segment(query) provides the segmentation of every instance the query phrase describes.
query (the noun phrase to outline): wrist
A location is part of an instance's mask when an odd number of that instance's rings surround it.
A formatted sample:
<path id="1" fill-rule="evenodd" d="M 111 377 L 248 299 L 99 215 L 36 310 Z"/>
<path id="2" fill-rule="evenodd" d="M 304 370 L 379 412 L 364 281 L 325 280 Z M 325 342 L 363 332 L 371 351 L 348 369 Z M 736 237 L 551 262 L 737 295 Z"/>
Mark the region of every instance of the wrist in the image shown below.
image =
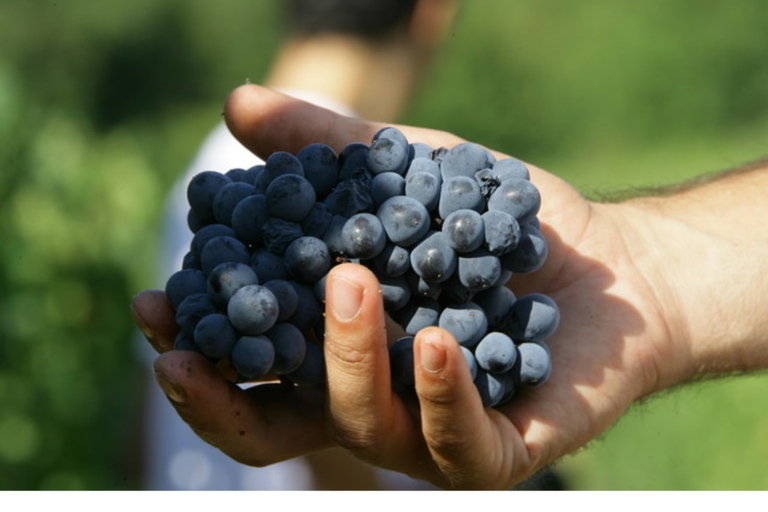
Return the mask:
<path id="1" fill-rule="evenodd" d="M 627 227 L 624 241 L 630 252 L 630 258 L 644 277 L 659 306 L 659 334 L 654 362 L 659 377 L 645 387 L 646 395 L 683 382 L 713 376 L 764 369 L 768 363 L 768 346 L 765 341 L 768 323 L 764 314 L 768 285 L 761 269 L 768 268 L 768 254 L 764 241 L 743 240 L 733 234 L 739 228 L 725 221 L 717 228 L 717 220 L 706 218 L 713 213 L 704 207 L 705 215 L 700 215 L 701 208 L 689 208 L 693 203 L 682 203 L 674 198 L 640 198 L 614 206 Z"/>

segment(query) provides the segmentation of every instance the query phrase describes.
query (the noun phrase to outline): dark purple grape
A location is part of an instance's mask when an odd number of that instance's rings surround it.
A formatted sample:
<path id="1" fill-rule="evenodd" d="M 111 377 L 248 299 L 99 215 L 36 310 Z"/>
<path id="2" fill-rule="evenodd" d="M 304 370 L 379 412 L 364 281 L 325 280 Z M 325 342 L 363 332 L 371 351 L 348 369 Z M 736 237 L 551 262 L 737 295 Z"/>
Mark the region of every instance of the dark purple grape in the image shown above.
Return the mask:
<path id="1" fill-rule="evenodd" d="M 511 179 L 521 179 L 530 180 L 530 174 L 528 169 L 522 161 L 512 158 L 506 158 L 497 161 L 493 166 L 492 171 L 501 182 Z"/>
<path id="2" fill-rule="evenodd" d="M 244 286 L 250 285 L 259 284 L 257 275 L 253 269 L 248 265 L 244 263 L 234 262 L 226 262 L 218 265 L 212 270 L 207 279 L 207 291 L 216 305 L 222 308 L 226 307 L 229 300 L 236 291 Z"/>
<path id="3" fill-rule="evenodd" d="M 240 201 L 245 198 L 255 193 L 255 189 L 252 185 L 241 182 L 232 182 L 221 187 L 214 197 L 212 205 L 214 217 L 218 223 L 231 226 L 233 212 Z"/>
<path id="4" fill-rule="evenodd" d="M 520 241 L 521 237 L 521 230 L 518 222 L 513 216 L 505 212 L 497 210 L 491 210 L 483 213 L 482 215 L 484 230 L 484 237 L 485 247 L 493 254 L 499 256 L 510 252 L 516 248 Z"/>
<path id="5" fill-rule="evenodd" d="M 537 188 L 528 180 L 512 178 L 503 182 L 490 197 L 487 204 L 488 210 L 499 210 L 509 214 L 521 223 L 535 216 L 538 212 L 541 205 L 541 197 Z"/>
<path id="6" fill-rule="evenodd" d="M 411 266 L 416 273 L 426 281 L 438 283 L 448 280 L 452 276 L 457 264 L 457 256 L 454 250 L 450 246 L 445 235 L 441 232 L 433 232 L 415 246 L 412 250 L 410 256 Z"/>
<path id="7" fill-rule="evenodd" d="M 248 380 L 258 379 L 269 372 L 275 360 L 275 351 L 273 346 L 269 339 L 262 335 L 255 336 L 243 336 L 238 339 L 231 350 L 230 359 L 230 363 L 232 366 L 243 379 Z"/>
<path id="8" fill-rule="evenodd" d="M 303 177 L 305 174 L 300 161 L 295 155 L 284 151 L 278 151 L 271 154 L 265 162 L 263 172 L 267 186 L 278 177 L 283 175 L 290 174 L 298 175 Z"/>
<path id="9" fill-rule="evenodd" d="M 485 230 L 483 217 L 477 211 L 468 209 L 461 209 L 453 212 L 444 219 L 441 229 L 445 235 L 450 246 L 458 253 L 469 253 L 478 249 L 483 244 L 485 237 Z"/>
<path id="10" fill-rule="evenodd" d="M 272 217 L 292 222 L 300 223 L 312 209 L 316 200 L 316 193 L 311 183 L 305 177 L 295 174 L 284 174 L 273 179 L 265 193 L 267 213 Z"/>
<path id="11" fill-rule="evenodd" d="M 238 289 L 228 302 L 227 309 L 227 314 L 233 326 L 241 333 L 247 335 L 255 335 L 262 334 L 268 330 L 276 323 L 279 312 L 279 304 L 273 293 L 267 288 L 261 285 L 249 285 Z"/>
<path id="12" fill-rule="evenodd" d="M 174 310 L 178 308 L 179 304 L 189 295 L 206 292 L 206 276 L 201 270 L 191 269 L 182 269 L 171 275 L 166 282 L 165 287 L 165 292 Z"/>
<path id="13" fill-rule="evenodd" d="M 479 249 L 471 253 L 465 254 L 459 254 L 456 273 L 461 284 L 469 290 L 476 292 L 491 288 L 497 281 L 501 272 L 501 264 L 498 258 L 484 249 Z"/>
<path id="14" fill-rule="evenodd" d="M 194 330 L 193 338 L 201 353 L 209 357 L 218 359 L 229 355 L 238 337 L 239 336 L 226 315 L 217 313 L 203 317 L 197 324 Z"/>
<path id="15" fill-rule="evenodd" d="M 430 227 L 429 213 L 423 204 L 412 198 L 400 196 L 387 199 L 378 209 L 376 215 L 381 221 L 389 240 L 394 244 L 406 247 L 414 244 L 426 235 Z"/>
<path id="16" fill-rule="evenodd" d="M 331 257 L 330 252 L 324 241 L 314 237 L 304 236 L 296 239 L 287 246 L 283 258 L 288 274 L 294 279 L 303 283 L 313 284 L 330 270 L 331 264 Z"/>
<path id="17" fill-rule="evenodd" d="M 394 172 L 401 175 L 404 174 L 409 161 L 409 157 L 410 149 L 408 145 L 404 145 L 399 141 L 385 136 L 374 141 L 371 145 L 368 152 L 366 162 L 367 168 L 374 174 L 380 174 L 386 172 Z"/>
<path id="18" fill-rule="evenodd" d="M 443 179 L 446 180 L 458 176 L 473 178 L 476 172 L 485 168 L 492 167 L 495 159 L 486 149 L 473 143 L 466 142 L 457 145 L 447 151 L 440 164 Z"/>
<path id="19" fill-rule="evenodd" d="M 441 190 L 438 207 L 438 212 L 441 218 L 446 219 L 452 212 L 463 209 L 475 210 L 479 213 L 485 212 L 486 202 L 478 184 L 472 177 L 460 176 L 456 176 L 445 180 L 442 185 Z"/>
<path id="20" fill-rule="evenodd" d="M 345 223 L 341 231 L 341 236 L 344 249 L 344 254 L 352 258 L 357 258 L 365 260 L 374 258 L 383 250 L 387 242 L 387 237 L 382 223 L 378 217 L 369 213 L 358 213 L 349 218 Z"/>
<path id="21" fill-rule="evenodd" d="M 509 336 L 500 332 L 490 332 L 483 337 L 478 343 L 474 350 L 475 357 L 480 367 L 486 371 L 493 373 L 503 373 L 509 371 L 513 366 L 517 359 L 517 349 L 515 344 Z"/>
<path id="22" fill-rule="evenodd" d="M 216 307 L 207 293 L 200 293 L 187 296 L 179 305 L 176 310 L 175 319 L 182 332 L 184 332 L 191 336 L 198 322 L 204 317 L 217 312 Z"/>
<path id="23" fill-rule="evenodd" d="M 216 236 L 206 243 L 201 252 L 200 258 L 202 269 L 206 274 L 210 274 L 214 268 L 222 263 L 233 262 L 248 264 L 250 259 L 250 254 L 246 246 L 234 237 L 224 236 Z"/>
<path id="24" fill-rule="evenodd" d="M 277 300 L 279 311 L 277 321 L 284 322 L 294 315 L 298 307 L 298 296 L 296 290 L 287 280 L 279 279 L 274 279 L 263 283 L 263 286 L 270 290 Z"/>
<path id="25" fill-rule="evenodd" d="M 264 195 L 259 194 L 255 194 L 242 199 L 233 210 L 231 220 L 231 225 L 235 236 L 244 243 L 250 245 L 256 245 L 261 243 L 262 239 L 262 228 L 268 217 L 266 206 L 266 199 Z"/>
<path id="26" fill-rule="evenodd" d="M 501 256 L 502 267 L 516 273 L 531 273 L 541 268 L 544 264 L 548 255 L 548 246 L 540 230 L 532 222 L 528 222 L 521 225 L 521 231 L 520 240 L 515 248 L 508 253 Z"/>
<path id="27" fill-rule="evenodd" d="M 473 348 L 487 332 L 487 319 L 483 310 L 473 302 L 468 302 L 461 305 L 446 307 L 441 313 L 438 324 L 442 328 L 448 330 L 455 338 L 459 344 L 468 348 Z"/>
<path id="28" fill-rule="evenodd" d="M 548 339 L 555 331 L 559 325 L 560 317 L 559 310 L 554 300 L 547 296 L 539 293 L 531 293 L 518 298 L 511 307 L 507 323 L 507 328 L 514 338 L 519 341 L 541 343 Z"/>
<path id="29" fill-rule="evenodd" d="M 552 369 L 551 357 L 547 348 L 544 344 L 526 342 L 518 345 L 518 360 L 511 371 L 513 375 L 515 383 L 528 387 L 537 387 L 543 384 L 550 378 Z"/>
<path id="30" fill-rule="evenodd" d="M 323 198 L 328 195 L 337 183 L 339 167 L 338 163 L 338 159 L 333 149 L 325 144 L 315 143 L 304 147 L 297 153 L 296 157 L 300 161 L 304 171 L 304 176 L 312 185 L 318 198 Z"/>
<path id="31" fill-rule="evenodd" d="M 283 322 L 275 324 L 271 329 L 263 335 L 272 342 L 275 354 L 274 361 L 270 371 L 278 375 L 284 375 L 292 372 L 299 368 L 304 359 L 307 349 L 307 344 L 303 334 L 297 327 L 292 324 Z"/>
<path id="32" fill-rule="evenodd" d="M 204 171 L 195 175 L 187 186 L 187 197 L 189 205 L 201 222 L 208 224 L 215 222 L 213 207 L 213 201 L 214 197 L 221 187 L 232 182 L 230 178 L 223 174 L 215 171 Z"/>

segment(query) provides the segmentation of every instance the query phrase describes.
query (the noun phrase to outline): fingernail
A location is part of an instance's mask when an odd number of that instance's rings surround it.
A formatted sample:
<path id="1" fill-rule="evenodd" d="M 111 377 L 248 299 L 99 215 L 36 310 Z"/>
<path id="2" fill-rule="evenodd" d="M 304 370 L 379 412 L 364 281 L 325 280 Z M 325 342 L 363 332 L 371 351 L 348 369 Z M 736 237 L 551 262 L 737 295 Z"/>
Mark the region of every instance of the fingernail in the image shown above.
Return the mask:
<path id="1" fill-rule="evenodd" d="M 135 323 L 140 330 L 148 341 L 152 341 L 154 337 L 154 333 L 148 326 L 146 322 L 138 309 L 132 304 L 131 309 L 133 318 Z"/>
<path id="2" fill-rule="evenodd" d="M 446 352 L 442 347 L 429 341 L 423 341 L 419 346 L 420 364 L 425 370 L 431 373 L 438 373 L 444 369 L 446 362 Z"/>
<path id="3" fill-rule="evenodd" d="M 362 303 L 364 288 L 342 277 L 334 277 L 331 289 L 332 296 L 331 305 L 334 314 L 339 321 L 349 321 L 358 315 Z"/>
<path id="4" fill-rule="evenodd" d="M 169 399 L 176 404 L 181 405 L 185 404 L 187 400 L 187 396 L 183 387 L 169 379 L 163 374 L 159 372 L 155 372 L 156 379 L 163 391 Z"/>

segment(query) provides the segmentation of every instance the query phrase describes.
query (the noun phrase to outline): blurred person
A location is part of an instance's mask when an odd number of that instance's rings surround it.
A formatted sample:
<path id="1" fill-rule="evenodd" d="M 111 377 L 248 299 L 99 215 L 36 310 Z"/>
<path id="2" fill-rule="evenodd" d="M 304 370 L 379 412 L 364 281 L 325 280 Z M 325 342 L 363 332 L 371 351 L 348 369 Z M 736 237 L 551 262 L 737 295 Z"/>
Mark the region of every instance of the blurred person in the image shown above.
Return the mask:
<path id="1" fill-rule="evenodd" d="M 768 205 L 768 159 L 621 201 L 599 203 L 586 200 L 567 182 L 530 164 L 531 179 L 545 199 L 538 214 L 549 248 L 549 258 L 537 273 L 513 276 L 509 285 L 517 295 L 536 291 L 554 298 L 562 314 L 559 328 L 548 342 L 555 370 L 546 385 L 499 408 L 484 409 L 455 338 L 437 326 L 421 330 L 414 339 L 416 411 L 391 389 L 382 296 L 375 276 L 363 265 L 343 264 L 333 268 L 327 279 L 325 349 L 328 379 L 326 389 L 288 392 L 279 386 L 263 385 L 246 390 L 234 389 L 205 358 L 196 353 L 170 350 L 176 330 L 164 292 L 150 290 L 137 295 L 133 307 L 136 321 L 160 355 L 154 366 L 158 380 L 179 415 L 207 441 L 242 463 L 265 466 L 333 446 L 344 446 L 353 456 L 446 488 L 503 489 L 513 486 L 559 458 L 582 447 L 607 429 L 635 402 L 662 391 L 698 380 L 760 371 L 768 368 L 767 320 L 768 290 L 763 270 L 768 264 L 768 236 L 764 226 Z M 245 146 L 263 157 L 277 150 L 296 152 L 308 143 L 323 142 L 338 150 L 354 140 L 369 140 L 384 124 L 349 118 L 253 84 L 237 88 L 228 99 L 224 112 L 229 128 Z M 447 132 L 400 126 L 410 141 L 451 148 L 463 140 Z M 252 431 L 270 428 L 268 438 L 239 435 L 240 424 Z M 349 353 L 367 353 L 372 357 L 350 361 Z"/>
<path id="2" fill-rule="evenodd" d="M 412 94 L 451 22 L 456 8 L 455 0 L 292 0 L 286 4 L 290 35 L 281 46 L 264 81 L 268 86 L 345 115 L 389 121 L 396 119 Z M 397 473 L 372 469 L 340 450 L 330 450 L 260 469 L 238 464 L 202 441 L 178 417 L 153 381 L 148 387 L 148 409 L 145 446 L 146 486 L 151 489 L 410 489 L 431 487 Z M 209 135 L 181 179 L 177 182 L 169 196 L 163 229 L 160 262 L 160 284 L 181 266 L 192 237 L 186 219 L 188 208 L 186 190 L 189 181 L 197 172 L 210 169 L 224 172 L 236 168 L 247 168 L 263 162 L 233 137 L 222 122 Z"/>

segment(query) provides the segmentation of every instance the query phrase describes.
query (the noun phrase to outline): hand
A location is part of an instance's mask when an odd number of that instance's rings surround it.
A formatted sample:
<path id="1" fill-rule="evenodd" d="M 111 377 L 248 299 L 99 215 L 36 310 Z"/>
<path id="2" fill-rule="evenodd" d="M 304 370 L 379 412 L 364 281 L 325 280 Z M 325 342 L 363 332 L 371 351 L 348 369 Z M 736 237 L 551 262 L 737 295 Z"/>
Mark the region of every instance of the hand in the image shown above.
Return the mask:
<path id="1" fill-rule="evenodd" d="M 591 440 L 613 423 L 633 401 L 685 377 L 687 365 L 671 365 L 669 361 L 687 361 L 687 353 L 671 343 L 680 330 L 666 313 L 676 307 L 662 284 L 654 283 L 632 261 L 632 244 L 646 246 L 633 211 L 590 203 L 561 179 L 530 165 L 531 181 L 540 189 L 543 204 L 539 215 L 549 246 L 549 259 L 543 268 L 534 274 L 514 276 L 509 285 L 518 296 L 535 291 L 547 294 L 558 303 L 562 316 L 559 331 L 549 340 L 553 361 L 553 375 L 546 385 L 518 396 L 499 410 L 483 408 L 457 343 L 447 331 L 432 327 L 417 334 L 414 344 L 418 405 L 392 392 L 388 362 L 386 320 L 375 276 L 362 266 L 341 264 L 333 269 L 327 284 L 325 353 L 327 368 L 326 393 L 313 389 L 287 390 L 271 383 L 244 390 L 228 383 L 201 355 L 170 350 L 175 332 L 170 307 L 162 292 L 141 292 L 133 303 L 134 318 L 161 355 L 154 364 L 158 380 L 181 417 L 204 439 L 240 462 L 261 466 L 338 444 L 369 463 L 400 471 L 447 488 L 507 488 Z M 367 142 L 382 125 L 344 117 L 256 86 L 243 86 L 231 94 L 224 113 L 232 133 L 262 158 L 278 150 L 295 152 L 311 142 L 324 142 L 338 150 L 349 142 Z M 447 133 L 400 126 L 410 141 L 449 147 L 463 141 Z"/>

